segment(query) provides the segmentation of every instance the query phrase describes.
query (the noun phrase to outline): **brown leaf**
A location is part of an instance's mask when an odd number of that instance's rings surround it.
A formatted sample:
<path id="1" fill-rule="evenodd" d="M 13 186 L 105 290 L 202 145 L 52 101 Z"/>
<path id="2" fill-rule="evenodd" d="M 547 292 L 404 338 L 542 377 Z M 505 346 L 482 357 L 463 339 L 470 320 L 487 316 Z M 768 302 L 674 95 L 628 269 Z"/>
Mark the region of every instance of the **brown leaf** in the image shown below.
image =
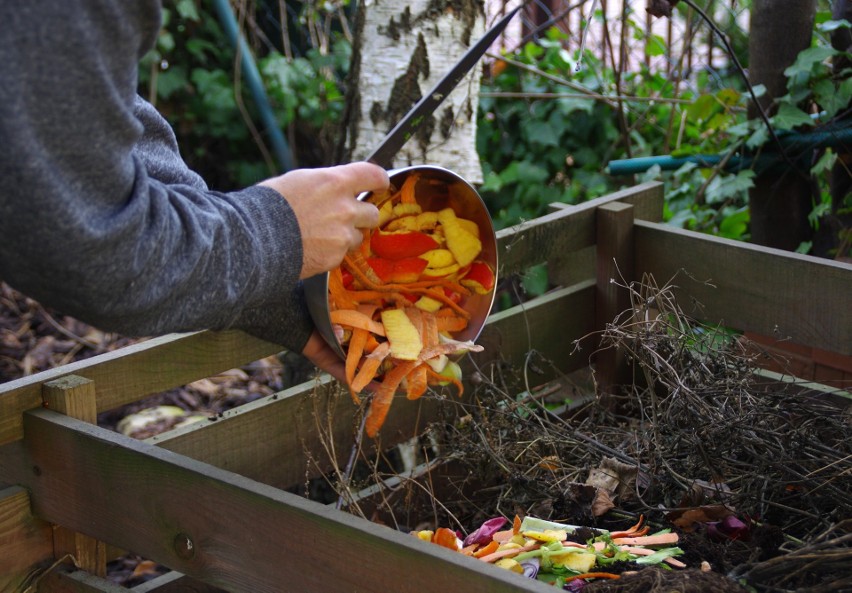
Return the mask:
<path id="1" fill-rule="evenodd" d="M 667 518 L 673 525 L 686 532 L 694 531 L 697 525 L 714 521 L 719 521 L 734 514 L 732 510 L 722 505 L 708 505 L 704 506 L 685 509 L 678 509 L 667 514 Z"/>
<path id="2" fill-rule="evenodd" d="M 672 17 L 672 10 L 679 0 L 648 0 L 646 11 L 652 15 L 658 17 Z"/>
<path id="3" fill-rule="evenodd" d="M 628 498 L 635 490 L 638 468 L 634 466 L 619 461 L 613 458 L 603 458 L 598 468 L 591 469 L 586 484 L 605 491 L 613 498 Z"/>
<path id="4" fill-rule="evenodd" d="M 594 499 L 591 506 L 592 516 L 599 517 L 605 514 L 610 510 L 615 507 L 615 505 L 610 496 L 604 489 L 597 489 Z"/>

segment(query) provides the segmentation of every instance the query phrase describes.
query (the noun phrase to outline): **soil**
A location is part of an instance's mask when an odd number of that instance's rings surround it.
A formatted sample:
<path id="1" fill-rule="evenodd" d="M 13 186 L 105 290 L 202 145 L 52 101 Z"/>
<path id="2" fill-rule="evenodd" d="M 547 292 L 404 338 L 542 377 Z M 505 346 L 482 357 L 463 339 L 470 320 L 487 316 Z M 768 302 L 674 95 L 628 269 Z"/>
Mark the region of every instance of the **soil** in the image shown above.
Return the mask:
<path id="1" fill-rule="evenodd" d="M 648 568 L 631 574 L 622 573 L 621 578 L 614 580 L 598 580 L 587 584 L 582 588 L 582 593 L 682 593 L 747 593 L 748 589 L 719 573 L 710 571 L 706 572 L 696 569 L 687 569 L 675 572 L 652 568 Z"/>

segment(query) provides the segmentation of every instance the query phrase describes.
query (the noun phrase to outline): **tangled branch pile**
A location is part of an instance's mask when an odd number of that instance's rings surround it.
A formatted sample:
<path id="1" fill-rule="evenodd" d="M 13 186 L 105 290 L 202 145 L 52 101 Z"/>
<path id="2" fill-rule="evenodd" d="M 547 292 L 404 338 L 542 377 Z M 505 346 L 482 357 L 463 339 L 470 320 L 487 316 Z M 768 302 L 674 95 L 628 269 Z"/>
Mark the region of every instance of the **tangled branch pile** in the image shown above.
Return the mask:
<path id="1" fill-rule="evenodd" d="M 451 492 L 436 492 L 423 509 L 439 524 L 455 524 L 466 530 L 491 516 L 528 515 L 580 525 L 605 527 L 641 513 L 661 526 L 678 530 L 691 565 L 707 560 L 715 571 L 739 577 L 759 591 L 793 590 L 826 591 L 850 586 L 852 571 L 852 444 L 848 412 L 824 393 L 818 397 L 791 384 L 768 380 L 756 370 L 760 353 L 739 336 L 695 323 L 676 304 L 672 286 L 659 288 L 648 277 L 641 284 L 623 288 L 630 291 L 633 306 L 607 327 L 600 337 L 602 346 L 620 350 L 634 370 L 635 383 L 583 404 L 558 405 L 566 390 L 525 390 L 525 371 L 498 365 L 480 369 L 481 380 L 470 403 L 454 419 L 437 428 L 445 462 L 458 468 Z"/>

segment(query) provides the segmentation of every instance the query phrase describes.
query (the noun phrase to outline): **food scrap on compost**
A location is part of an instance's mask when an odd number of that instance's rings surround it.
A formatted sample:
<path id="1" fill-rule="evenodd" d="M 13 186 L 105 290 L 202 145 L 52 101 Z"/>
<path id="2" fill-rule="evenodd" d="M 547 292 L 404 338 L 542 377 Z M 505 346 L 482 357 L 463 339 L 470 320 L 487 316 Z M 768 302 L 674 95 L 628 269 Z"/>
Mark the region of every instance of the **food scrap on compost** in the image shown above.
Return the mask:
<path id="1" fill-rule="evenodd" d="M 370 200 L 379 208 L 380 218 L 378 228 L 364 232 L 364 239 L 359 249 L 348 254 L 341 266 L 329 273 L 329 309 L 336 336 L 344 351 L 346 380 L 353 400 L 360 404 L 358 393 L 379 377 L 382 382 L 373 397 L 366 419 L 365 430 L 369 436 L 375 437 L 385 420 L 395 393 L 402 387 L 410 401 L 419 398 L 430 385 L 455 385 L 460 396 L 463 390 L 459 366 L 449 358 L 467 351 L 483 350 L 470 341 L 458 341 L 453 336 L 468 327 L 470 314 L 465 308 L 466 299 L 472 294 L 488 294 L 494 289 L 495 271 L 480 257 L 482 250 L 481 230 L 475 222 L 459 217 L 453 208 L 445 207 L 436 212 L 424 211 L 414 193 L 421 175 L 412 172 L 403 182 L 401 188 Z"/>
<path id="2" fill-rule="evenodd" d="M 664 563 L 673 568 L 686 568 L 685 564 L 674 557 L 684 553 L 677 545 L 678 535 L 666 529 L 649 535 L 650 528 L 643 526 L 643 517 L 633 526 L 623 531 L 614 532 L 562 524 L 528 516 L 521 520 L 517 515 L 511 527 L 503 530 L 508 520 L 500 516 L 487 520 L 477 529 L 463 539 L 450 529 L 425 530 L 411 532 L 419 538 L 434 543 L 510 571 L 554 585 L 567 588 L 569 583 L 580 581 L 586 582 L 597 579 L 618 579 L 621 575 L 608 569 L 617 563 L 635 563 L 637 569 L 643 566 Z"/>

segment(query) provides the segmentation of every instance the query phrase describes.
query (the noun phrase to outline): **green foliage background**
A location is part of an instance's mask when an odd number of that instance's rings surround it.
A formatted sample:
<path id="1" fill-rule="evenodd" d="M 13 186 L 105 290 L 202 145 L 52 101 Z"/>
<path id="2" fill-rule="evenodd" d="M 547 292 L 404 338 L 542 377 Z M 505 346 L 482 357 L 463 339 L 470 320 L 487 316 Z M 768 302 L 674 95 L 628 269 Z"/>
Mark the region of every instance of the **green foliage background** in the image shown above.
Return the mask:
<path id="1" fill-rule="evenodd" d="M 666 221 L 677 226 L 742 240 L 749 240 L 748 190 L 753 184 L 754 168 L 728 170 L 688 164 L 671 173 L 652 168 L 642 175 L 615 177 L 606 172 L 609 161 L 639 156 L 711 154 L 732 157 L 761 150 L 772 142 L 763 123 L 746 117 L 748 97 L 742 77 L 734 67 L 693 74 L 688 85 L 669 74 L 649 70 L 645 64 L 621 76 L 590 52 L 565 51 L 565 37 L 554 28 L 508 55 L 505 62 L 492 65 L 492 75 L 484 77 L 479 108 L 477 146 L 483 166 L 484 182 L 480 189 L 498 228 L 542 215 L 552 201 L 574 204 L 647 179 L 662 179 L 666 185 Z M 173 124 L 186 159 L 214 188 L 226 190 L 244 186 L 280 171 L 266 147 L 253 100 L 235 72 L 234 51 L 219 25 L 209 0 L 166 0 L 164 26 L 156 49 L 140 65 L 140 92 L 154 102 Z M 351 45 L 344 26 L 353 8 L 348 1 L 319 3 L 291 1 L 285 4 L 291 17 L 283 31 L 268 28 L 269 15 L 284 4 L 260 1 L 252 5 L 252 18 L 242 22 L 281 129 L 285 130 L 298 166 L 317 166 L 332 163 L 343 108 Z M 819 13 L 812 46 L 787 71 L 789 94 L 777 100 L 777 113 L 771 121 L 778 133 L 829 126 L 843 113 L 852 98 L 852 78 L 833 74 L 829 62 L 839 54 L 828 44 L 830 30 L 850 24 L 832 21 L 828 10 Z M 811 168 L 820 190 L 811 218 L 815 226 L 830 206 L 826 178 L 837 157 L 827 149 L 810 153 L 803 167 Z M 668 51 L 663 39 L 646 33 L 644 15 L 631 14 L 626 21 L 633 39 L 652 56 Z M 734 24 L 717 23 L 727 31 L 734 50 L 744 65 L 747 58 L 747 35 Z M 628 97 L 620 102 L 601 97 Z"/>

